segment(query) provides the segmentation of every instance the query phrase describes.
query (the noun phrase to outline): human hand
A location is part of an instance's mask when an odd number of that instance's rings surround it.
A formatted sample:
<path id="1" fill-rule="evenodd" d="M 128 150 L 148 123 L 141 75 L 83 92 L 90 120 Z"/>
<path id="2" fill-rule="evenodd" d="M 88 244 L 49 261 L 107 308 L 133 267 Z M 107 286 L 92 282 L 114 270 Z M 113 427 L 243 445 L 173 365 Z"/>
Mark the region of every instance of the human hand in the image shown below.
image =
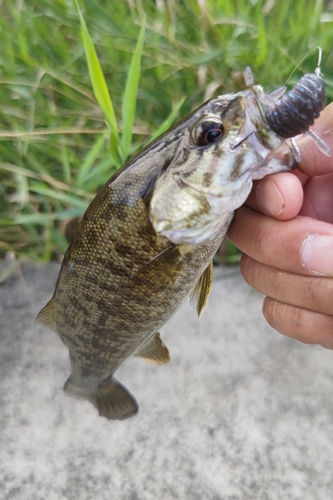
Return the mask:
<path id="1" fill-rule="evenodd" d="M 270 325 L 281 333 L 307 343 L 319 344 L 327 348 L 333 349 L 333 158 L 325 157 L 308 137 L 304 136 L 298 143 L 302 156 L 302 160 L 297 169 L 291 173 L 274 174 L 256 182 L 246 204 L 237 211 L 227 234 L 228 238 L 244 252 L 241 261 L 241 271 L 246 281 L 256 289 L 266 295 L 263 306 L 263 314 Z M 326 107 L 312 128 L 323 139 L 333 152 L 333 104 Z"/>

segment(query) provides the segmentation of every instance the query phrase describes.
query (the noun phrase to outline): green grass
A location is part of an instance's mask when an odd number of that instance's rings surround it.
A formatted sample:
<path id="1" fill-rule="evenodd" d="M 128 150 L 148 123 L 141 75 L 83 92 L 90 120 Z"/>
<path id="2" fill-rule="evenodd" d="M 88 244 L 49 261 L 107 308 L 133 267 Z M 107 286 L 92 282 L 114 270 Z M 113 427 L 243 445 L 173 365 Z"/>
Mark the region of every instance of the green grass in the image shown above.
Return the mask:
<path id="1" fill-rule="evenodd" d="M 247 64 L 252 67 L 257 82 L 271 90 L 284 83 L 299 61 L 319 44 L 323 49 L 323 70 L 329 100 L 333 99 L 333 53 L 330 48 L 333 35 L 333 12 L 324 10 L 328 2 L 299 0 L 298 2 L 250 0 L 186 0 L 179 2 L 172 0 L 89 0 L 77 2 L 83 15 L 81 24 L 75 0 L 2 0 L 0 18 L 1 42 L 0 65 L 0 256 L 13 255 L 18 259 L 48 260 L 61 257 L 67 245 L 65 234 L 66 221 L 81 215 L 96 191 L 125 160 L 155 136 L 209 97 L 245 88 L 242 73 Z M 318 54 L 312 52 L 302 63 L 289 82 L 293 85 L 303 72 L 313 72 Z M 84 28 L 83 17 L 91 37 Z M 86 51 L 91 60 L 87 66 Z"/>

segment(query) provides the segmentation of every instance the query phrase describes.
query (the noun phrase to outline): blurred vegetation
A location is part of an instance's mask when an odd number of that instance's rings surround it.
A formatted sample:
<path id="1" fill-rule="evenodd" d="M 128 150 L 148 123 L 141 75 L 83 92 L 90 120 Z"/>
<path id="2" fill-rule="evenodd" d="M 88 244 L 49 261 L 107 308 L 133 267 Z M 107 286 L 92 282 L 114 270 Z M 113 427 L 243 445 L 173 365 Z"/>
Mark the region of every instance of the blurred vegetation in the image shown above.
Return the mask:
<path id="1" fill-rule="evenodd" d="M 178 112 L 178 119 L 211 96 L 244 89 L 242 73 L 248 64 L 252 67 L 256 80 L 269 91 L 283 84 L 302 58 L 318 45 L 323 48 L 322 70 L 325 76 L 329 101 L 333 99 L 333 53 L 330 48 L 333 35 L 333 2 L 302 0 L 297 2 L 266 0 L 79 0 L 80 8 L 93 41 L 110 94 L 123 144 L 118 158 L 109 143 L 110 132 L 104 115 L 93 94 L 81 34 L 79 17 L 74 0 L 2 0 L 0 22 L 1 37 L 0 72 L 0 255 L 18 259 L 48 260 L 61 257 L 67 246 L 64 229 L 67 220 L 81 216 L 96 191 L 112 174 L 121 162 L 148 142 L 161 125 L 171 122 Z M 144 20 L 146 25 L 136 106 L 126 109 L 128 98 L 123 99 L 133 56 Z M 317 61 L 317 52 L 312 52 L 300 65 L 287 84 L 293 85 L 304 72 L 313 72 Z M 135 108 L 134 126 L 128 117 Z"/>

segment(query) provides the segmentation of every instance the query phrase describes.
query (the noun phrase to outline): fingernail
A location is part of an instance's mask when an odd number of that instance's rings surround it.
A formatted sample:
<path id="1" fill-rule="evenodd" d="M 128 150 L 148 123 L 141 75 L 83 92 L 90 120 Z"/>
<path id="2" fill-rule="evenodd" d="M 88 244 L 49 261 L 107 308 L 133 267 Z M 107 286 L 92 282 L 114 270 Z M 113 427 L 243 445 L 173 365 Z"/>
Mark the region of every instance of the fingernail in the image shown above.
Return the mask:
<path id="1" fill-rule="evenodd" d="M 258 184 L 256 191 L 257 200 L 260 206 L 265 212 L 274 217 L 280 215 L 284 207 L 284 200 L 282 195 L 278 188 L 273 180 L 266 179 L 264 182 Z"/>
<path id="2" fill-rule="evenodd" d="M 323 275 L 333 275 L 333 236 L 325 235 L 310 234 L 304 241 L 301 248 L 301 256 L 303 265 L 314 272 Z"/>

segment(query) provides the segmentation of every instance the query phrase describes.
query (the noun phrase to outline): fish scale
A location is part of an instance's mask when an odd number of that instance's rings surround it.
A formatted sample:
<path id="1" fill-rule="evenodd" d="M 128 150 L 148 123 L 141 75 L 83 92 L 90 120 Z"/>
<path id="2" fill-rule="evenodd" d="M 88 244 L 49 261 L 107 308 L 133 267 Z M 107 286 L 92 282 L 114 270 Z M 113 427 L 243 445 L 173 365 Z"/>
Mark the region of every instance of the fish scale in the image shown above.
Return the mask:
<path id="1" fill-rule="evenodd" d="M 89 206 L 65 255 L 53 296 L 37 317 L 38 321 L 57 332 L 70 352 L 71 374 L 64 387 L 67 394 L 88 399 L 107 419 L 125 419 L 139 411 L 136 400 L 114 377 L 114 373 L 123 361 L 132 354 L 162 364 L 169 361 L 169 353 L 159 334 L 159 330 L 176 311 L 189 295 L 200 316 L 208 300 L 212 282 L 212 260 L 231 222 L 234 210 L 244 203 L 251 189 L 253 180 L 275 172 L 289 171 L 297 165 L 292 153 L 295 144 L 272 131 L 265 117 L 262 101 L 263 89 L 251 83 L 245 92 L 220 96 L 205 103 L 134 157 L 105 184 Z"/>

